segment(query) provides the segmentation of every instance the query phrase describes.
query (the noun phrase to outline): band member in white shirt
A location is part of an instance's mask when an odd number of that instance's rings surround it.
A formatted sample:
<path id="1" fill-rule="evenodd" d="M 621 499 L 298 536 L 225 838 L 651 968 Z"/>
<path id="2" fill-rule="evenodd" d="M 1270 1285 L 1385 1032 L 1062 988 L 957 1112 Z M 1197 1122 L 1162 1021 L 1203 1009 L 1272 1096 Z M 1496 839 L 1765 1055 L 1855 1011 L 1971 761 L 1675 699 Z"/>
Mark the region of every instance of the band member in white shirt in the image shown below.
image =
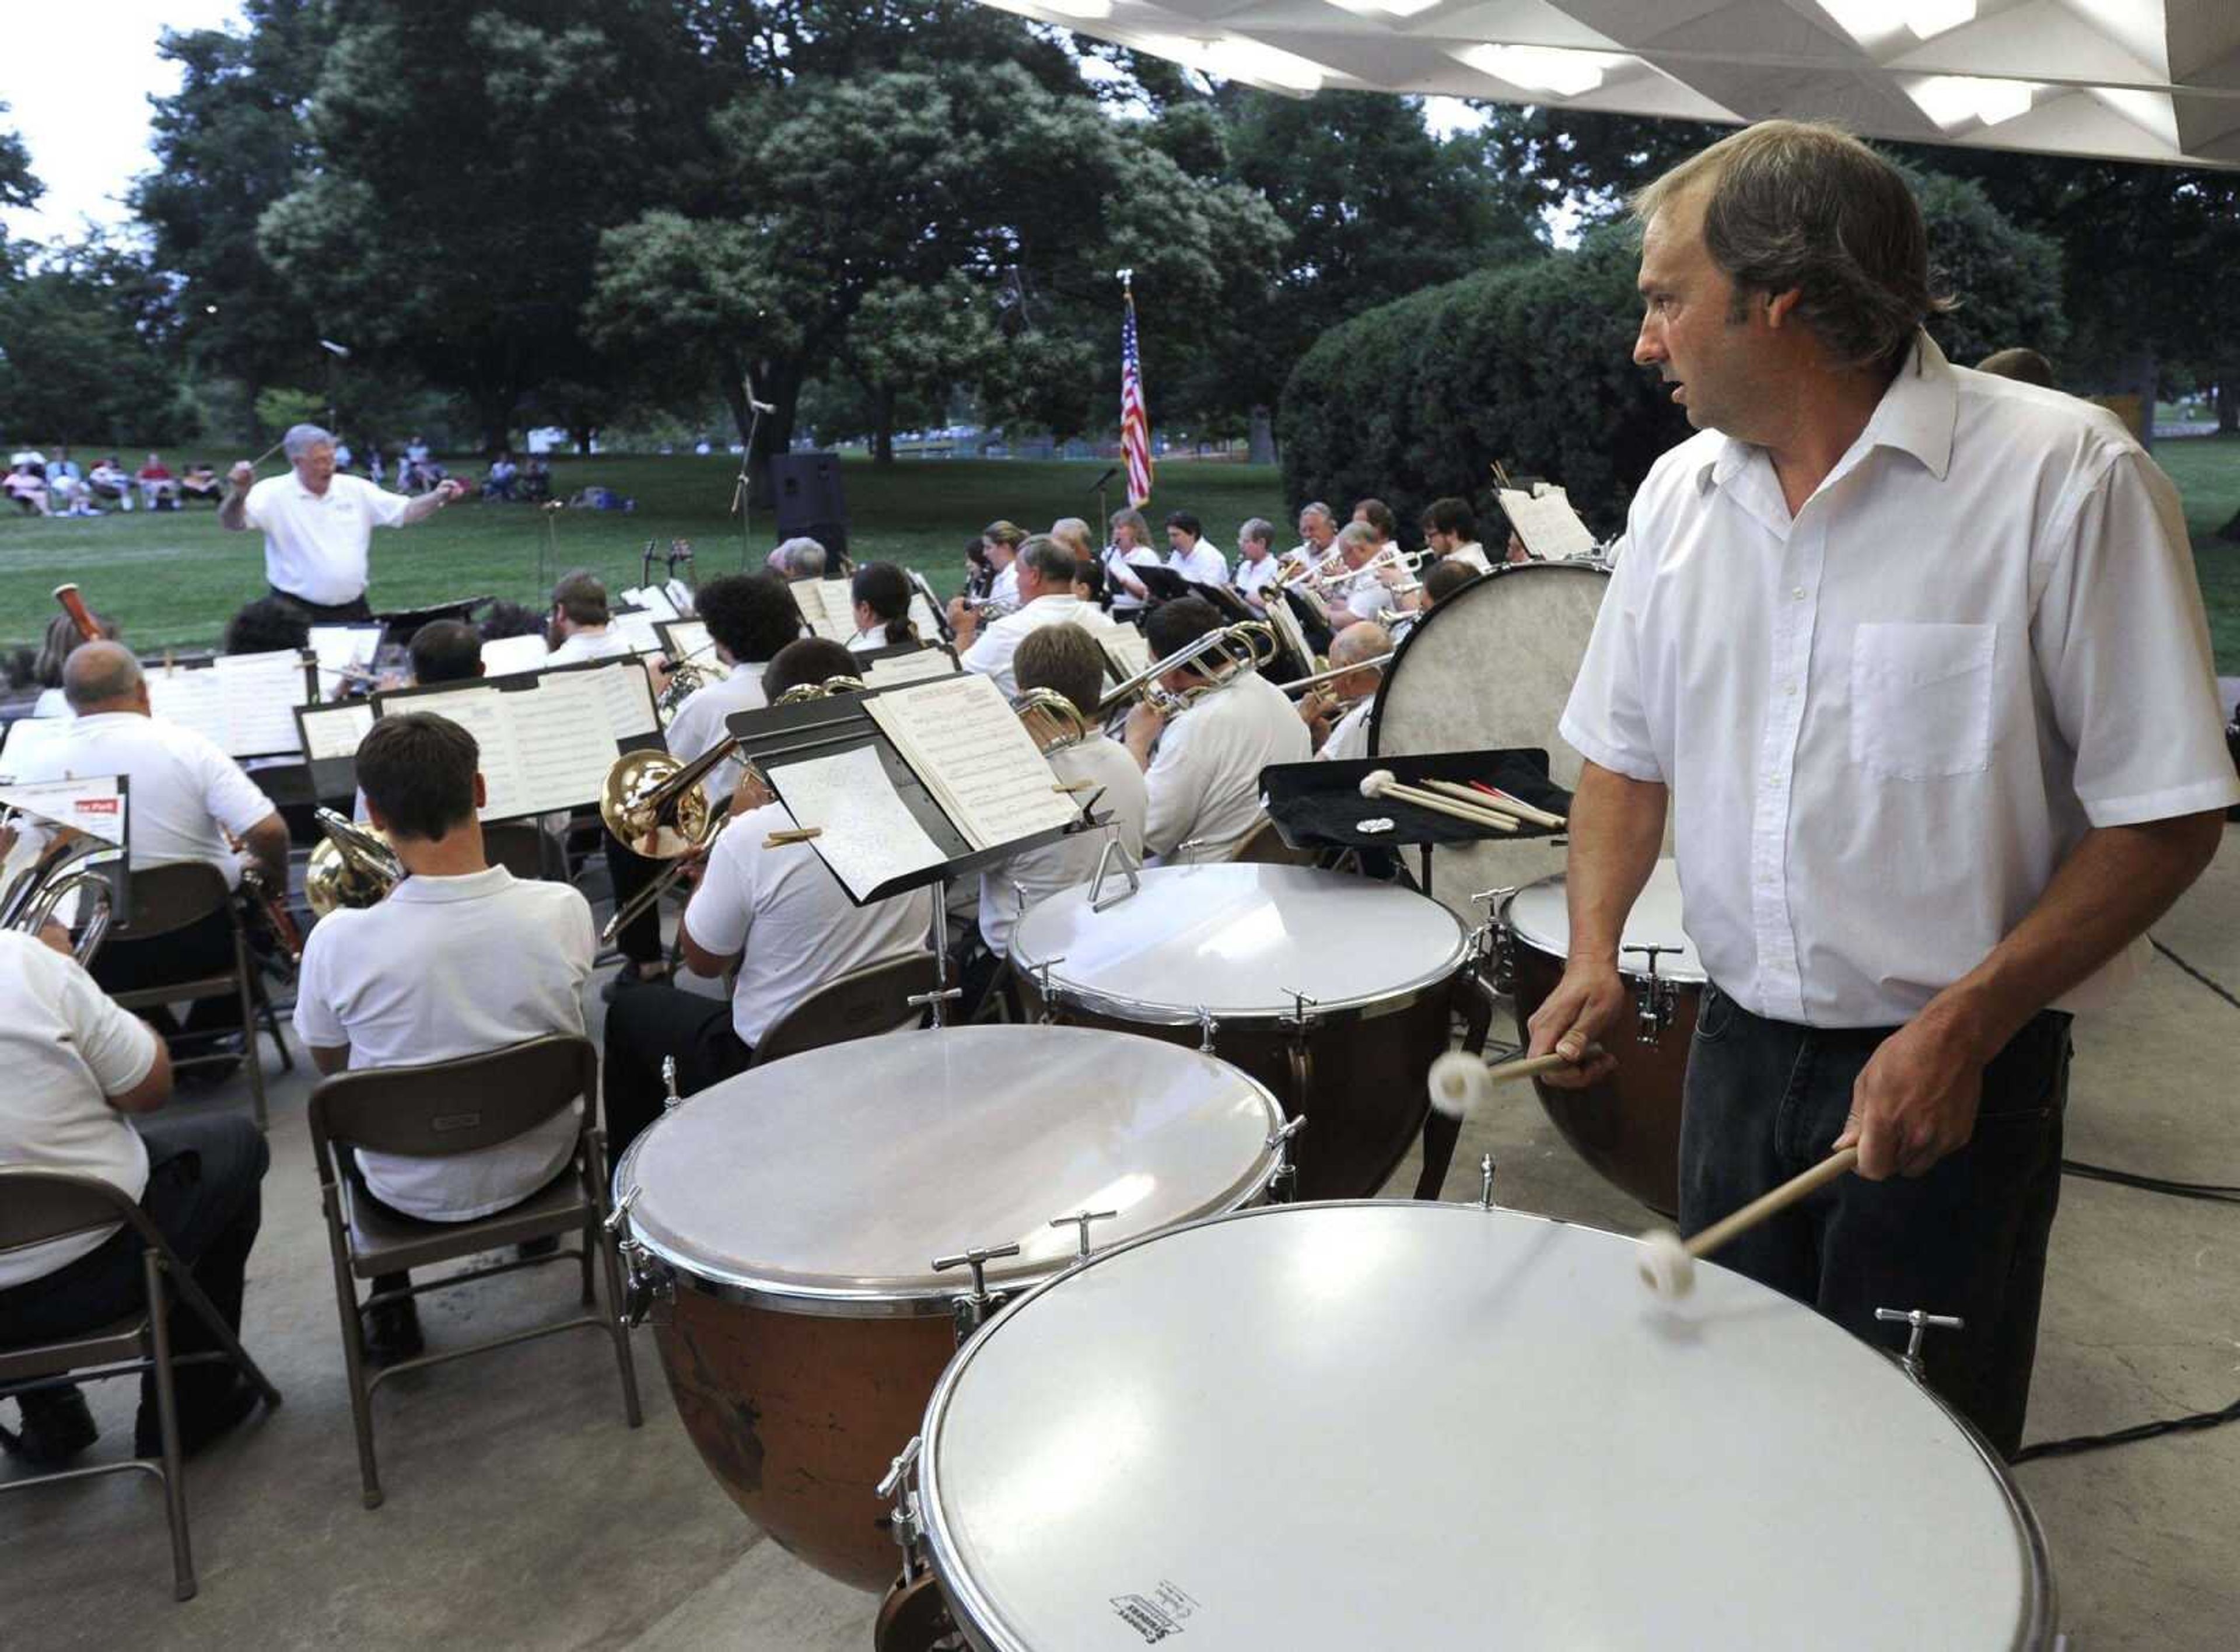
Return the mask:
<path id="1" fill-rule="evenodd" d="M 1367 723 L 1383 674 L 1381 666 L 1362 664 L 1389 653 L 1393 646 L 1391 636 L 1383 625 L 1373 621 L 1353 623 L 1334 636 L 1328 656 L 1331 668 L 1354 665 L 1357 669 L 1304 693 L 1298 710 L 1317 746 L 1318 759 L 1350 760 L 1369 757 Z"/>
<path id="2" fill-rule="evenodd" d="M 901 568 L 888 563 L 870 563 L 855 570 L 850 589 L 856 632 L 847 644 L 853 652 L 923 643 L 910 614 L 914 589 Z"/>
<path id="3" fill-rule="evenodd" d="M 202 734 L 152 716 L 144 673 L 137 659 L 122 645 L 107 641 L 81 644 L 65 662 L 63 692 L 75 719 L 66 729 L 29 750 L 11 765 L 19 782 L 120 775 L 129 777 L 129 867 L 134 871 L 180 862 L 201 862 L 219 869 L 231 889 L 241 884 L 244 860 L 256 865 L 270 888 L 286 889 L 289 836 L 281 815 L 238 764 Z M 232 919 L 223 910 L 192 926 L 143 943 L 118 935 L 106 944 L 95 960 L 95 977 L 112 992 L 232 970 L 235 963 Z M 241 1027 L 238 997 L 229 993 L 196 1002 L 183 1030 L 197 1035 L 225 1033 Z M 168 1009 L 157 1009 L 148 1017 L 166 1034 L 177 1029 Z"/>
<path id="4" fill-rule="evenodd" d="M 702 583 L 696 593 L 696 614 L 709 632 L 721 678 L 687 696 L 663 732 L 669 753 L 687 763 L 728 739 L 728 719 L 736 713 L 760 709 L 765 705 L 761 678 L 777 653 L 800 635 L 801 615 L 784 581 L 769 572 L 723 575 Z M 626 961 L 604 989 L 608 997 L 644 983 L 668 980 L 669 967 L 662 954 L 659 908 L 650 907 L 620 930 L 616 941 Z M 664 863 L 636 855 L 608 832 L 604 843 L 617 903 L 625 903 L 661 871 Z M 702 786 L 711 805 L 723 807 L 737 785 L 742 765 L 729 757 L 713 769 Z"/>
<path id="5" fill-rule="evenodd" d="M 358 746 L 356 766 L 372 823 L 384 832 L 409 876 L 375 906 L 330 912 L 306 937 L 293 1025 L 321 1074 L 443 1061 L 488 1052 L 547 1035 L 583 1032 L 582 990 L 592 968 L 595 934 L 585 897 L 566 883 L 519 880 L 487 861 L 477 812 L 486 798 L 474 736 L 435 713 L 401 713 L 378 720 Z M 471 1221 L 505 1209 L 545 1188 L 570 1162 L 582 1113 L 573 1107 L 511 1140 L 470 1152 L 430 1160 L 363 1151 L 357 1168 L 373 1197 L 402 1215 L 430 1222 Z M 411 1297 L 374 1302 L 361 1311 L 368 1356 L 379 1362 L 411 1356 L 423 1344 Z M 375 1279 L 375 1296 L 406 1289 L 410 1278 L 402 1273 Z"/>
<path id="6" fill-rule="evenodd" d="M 292 426 L 283 436 L 283 450 L 291 468 L 289 474 L 257 482 L 248 461 L 233 465 L 218 512 L 220 524 L 231 531 L 260 530 L 264 534 L 266 578 L 274 595 L 294 601 L 315 622 L 331 623 L 373 618 L 366 596 L 371 530 L 376 526 L 403 527 L 424 520 L 467 491 L 466 484 L 449 480 L 428 493 L 409 499 L 337 470 L 334 438 L 321 427 L 307 423 Z"/>
<path id="7" fill-rule="evenodd" d="M 561 665 L 624 656 L 633 651 L 628 640 L 612 629 L 609 594 L 602 581 L 589 570 L 576 570 L 562 577 L 554 589 L 547 627 L 548 665 Z"/>
<path id="8" fill-rule="evenodd" d="M 1256 611 L 1265 612 L 1264 588 L 1277 583 L 1282 567 L 1273 552 L 1274 527 L 1263 519 L 1253 517 L 1239 526 L 1237 542 L 1239 559 L 1233 588 Z"/>
<path id="9" fill-rule="evenodd" d="M 259 1229 L 259 1183 L 269 1162 L 263 1135 L 241 1113 L 150 1116 L 172 1092 L 172 1069 L 163 1043 L 146 1025 L 112 1003 L 62 949 L 18 931 L 0 934 L 0 1163 L 92 1176 L 133 1198 L 178 1255 L 221 1319 L 239 1332 L 246 1259 Z M 139 1310 L 145 1300 L 141 1244 L 118 1224 L 0 1254 L 0 1346 L 63 1340 L 110 1325 Z M 77 1389 L 63 1386 L 17 1396 L 18 1426 L 0 1429 L 0 1447 L 36 1471 L 62 1467 L 96 1441 L 98 1428 Z M 258 1393 L 223 1359 L 174 1368 L 182 1447 L 192 1453 L 243 1419 Z M 167 1319 L 174 1358 L 223 1348 L 198 1314 L 176 1302 Z M 154 1457 L 162 1450 L 153 1382 L 143 1376 L 134 1453 Z"/>
<path id="10" fill-rule="evenodd" d="M 1084 805 L 1095 796 L 1094 814 L 1110 816 L 1103 830 L 1086 830 L 1020 854 L 981 873 L 977 923 L 988 956 L 970 960 L 962 982 L 966 1006 L 977 1005 L 1004 958 L 1020 912 L 1047 896 L 1090 880 L 1108 843 L 1116 836 L 1130 856 L 1141 863 L 1149 799 L 1143 772 L 1127 749 L 1098 730 L 1097 707 L 1103 695 L 1105 664 L 1103 652 L 1093 636 L 1080 624 L 1061 623 L 1043 627 L 1020 640 L 1013 662 L 1020 694 L 1037 687 L 1053 689 L 1072 703 L 1094 731 L 1084 743 L 1053 753 L 1050 763 L 1061 782 L 1084 785 L 1075 796 Z"/>
<path id="11" fill-rule="evenodd" d="M 1334 541 L 1341 554 L 1342 567 L 1321 583 L 1335 623 L 1341 612 L 1350 613 L 1356 621 L 1376 620 L 1383 610 L 1397 604 L 1389 587 L 1404 581 L 1407 576 L 1394 559 L 1371 570 L 1370 566 L 1383 550 L 1371 525 L 1357 520 L 1340 530 Z"/>
<path id="12" fill-rule="evenodd" d="M 1167 517 L 1165 524 L 1170 550 L 1164 566 L 1191 583 L 1212 586 L 1226 585 L 1229 582 L 1227 562 L 1217 549 L 1204 541 L 1200 520 L 1189 511 L 1176 511 Z"/>
<path id="13" fill-rule="evenodd" d="M 923 950 L 930 944 L 934 907 L 926 889 L 857 907 L 810 846 L 799 843 L 765 846 L 770 834 L 795 828 L 793 817 L 749 776 L 730 800 L 731 822 L 709 850 L 705 871 L 679 925 L 683 956 L 696 973 L 718 978 L 736 968 L 734 992 L 729 1003 L 665 986 L 649 986 L 617 997 L 605 1024 L 604 1116 L 611 1158 L 615 1161 L 663 1108 L 662 1059 L 676 1056 L 683 1093 L 690 1094 L 744 1069 L 756 1043 L 790 1011 L 829 981 L 863 966 Z M 842 644 L 812 637 L 789 644 L 770 665 L 762 687 L 773 703 L 789 688 L 851 674 L 852 660 Z"/>
<path id="14" fill-rule="evenodd" d="M 1148 589 L 1127 572 L 1130 567 L 1161 565 L 1164 558 L 1152 547 L 1150 526 L 1139 510 L 1130 507 L 1114 512 L 1110 519 L 1111 539 L 1103 562 L 1114 595 L 1110 611 L 1116 619 L 1132 620 L 1140 615 L 1148 599 Z"/>
<path id="15" fill-rule="evenodd" d="M 1226 859 L 1261 816 L 1259 771 L 1271 763 L 1306 761 L 1311 755 L 1308 732 L 1288 696 L 1255 671 L 1241 671 L 1224 686 L 1208 689 L 1203 675 L 1179 668 L 1165 673 L 1158 681 L 1170 694 L 1205 689 L 1170 721 L 1146 702 L 1131 709 L 1125 729 L 1126 748 L 1145 772 L 1149 800 L 1144 839 L 1146 851 L 1172 863 Z M 1147 640 L 1155 660 L 1163 659 L 1223 627 L 1221 616 L 1206 599 L 1191 596 L 1158 605 L 1146 620 Z"/>
<path id="16" fill-rule="evenodd" d="M 1338 525 L 1331 507 L 1319 500 L 1302 507 L 1297 522 L 1302 542 L 1284 555 L 1284 562 L 1311 565 L 1327 555 L 1337 536 Z"/>
<path id="17" fill-rule="evenodd" d="M 1490 572 L 1491 563 L 1477 538 L 1476 516 L 1466 502 L 1452 496 L 1434 500 L 1423 512 L 1420 525 L 1427 549 L 1443 560 L 1458 560 L 1474 566 L 1480 572 Z"/>
<path id="18" fill-rule="evenodd" d="M 1081 619 L 1085 606 L 1073 593 L 1074 560 L 1070 552 L 1048 536 L 1037 536 L 1024 542 L 1013 565 L 1022 606 L 1015 612 L 992 622 L 984 630 L 978 630 L 972 612 L 965 610 L 956 636 L 964 669 L 990 676 L 1008 698 L 1015 698 L 1018 690 L 1010 663 L 1021 639 L 1042 627 Z"/>
<path id="19" fill-rule="evenodd" d="M 1019 549 L 1027 538 L 1026 532 L 1007 521 L 998 520 L 983 530 L 983 545 L 993 577 L 987 601 L 1003 609 L 1016 609 L 1023 601 L 1017 587 L 1016 560 Z"/>
<path id="20" fill-rule="evenodd" d="M 1583 1064 L 1549 1081 L 1593 1082 L 1608 1069 L 1589 1042 L 1626 1037 L 1633 994 L 1619 970 L 1620 926 L 1656 864 L 1670 803 L 1689 932 L 1709 976 L 1690 1054 L 1678 1170 L 1681 1228 L 1694 1232 L 1845 1146 L 1858 1149 L 1857 1170 L 1721 1249 L 1719 1259 L 1886 1345 L 1877 1308 L 1923 1306 L 1965 1322 L 1925 1346 L 1927 1381 L 2006 1455 L 2023 1433 L 2049 1233 L 2059 1196 L 2070 1013 L 2102 1003 L 2142 966 L 2146 929 L 2210 863 L 2240 788 L 2222 736 L 2208 633 L 2177 491 L 2119 422 L 2086 402 L 1950 365 L 1921 325 L 1939 310 L 1921 214 L 1903 173 L 1836 129 L 1770 120 L 1729 137 L 1660 178 L 1639 197 L 1643 318 L 1633 359 L 1657 372 L 1699 433 L 1658 460 L 1632 502 L 1625 543 L 1561 726 L 1586 762 L 1570 813 L 1570 946 L 1564 977 L 1531 1022 L 1531 1054 L 1558 1050 Z"/>
<path id="21" fill-rule="evenodd" d="M 1380 548 L 1396 543 L 1397 528 L 1397 517 L 1389 505 L 1380 499 L 1369 497 L 1357 502 L 1351 515 L 1351 522 L 1370 526 Z"/>

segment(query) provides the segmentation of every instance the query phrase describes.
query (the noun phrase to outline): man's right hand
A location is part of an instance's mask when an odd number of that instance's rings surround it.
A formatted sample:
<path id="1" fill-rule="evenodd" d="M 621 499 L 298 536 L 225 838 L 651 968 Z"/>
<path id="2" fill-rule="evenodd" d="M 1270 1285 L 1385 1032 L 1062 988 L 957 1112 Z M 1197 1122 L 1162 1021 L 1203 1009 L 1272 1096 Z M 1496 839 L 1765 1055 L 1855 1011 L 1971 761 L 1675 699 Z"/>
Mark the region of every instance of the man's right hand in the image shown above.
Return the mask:
<path id="1" fill-rule="evenodd" d="M 254 468 L 248 461 L 241 461 L 233 465 L 227 475 L 230 487 L 236 492 L 244 492 L 252 485 L 254 479 Z"/>
<path id="2" fill-rule="evenodd" d="M 1617 1070 L 1617 1058 L 1610 1053 L 1614 1034 L 1630 1007 L 1630 993 L 1614 962 L 1571 959 L 1557 987 L 1529 1020 L 1530 1042 L 1526 1055 L 1535 1056 L 1558 1052 L 1577 1062 L 1592 1045 L 1603 1048 L 1580 1066 L 1539 1075 L 1540 1082 L 1558 1089 L 1582 1089 L 1603 1081 Z"/>

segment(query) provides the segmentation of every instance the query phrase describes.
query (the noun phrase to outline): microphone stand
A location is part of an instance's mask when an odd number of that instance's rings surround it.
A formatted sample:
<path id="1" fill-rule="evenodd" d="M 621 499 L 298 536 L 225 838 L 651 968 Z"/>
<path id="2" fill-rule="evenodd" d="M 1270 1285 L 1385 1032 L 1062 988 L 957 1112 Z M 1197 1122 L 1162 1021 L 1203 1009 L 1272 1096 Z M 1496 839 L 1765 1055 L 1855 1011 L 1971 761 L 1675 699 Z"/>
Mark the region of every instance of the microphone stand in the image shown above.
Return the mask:
<path id="1" fill-rule="evenodd" d="M 739 515 L 742 526 L 742 572 L 750 571 L 750 563 L 752 545 L 750 526 L 751 462 L 761 417 L 764 413 L 775 411 L 774 406 L 756 399 L 750 372 L 743 366 L 742 390 L 750 410 L 749 424 L 730 508 Z"/>
<path id="2" fill-rule="evenodd" d="M 1091 486 L 1099 499 L 1097 536 L 1109 536 L 1110 527 L 1106 490 L 1110 482 L 1117 473 L 1117 467 L 1109 467 Z"/>

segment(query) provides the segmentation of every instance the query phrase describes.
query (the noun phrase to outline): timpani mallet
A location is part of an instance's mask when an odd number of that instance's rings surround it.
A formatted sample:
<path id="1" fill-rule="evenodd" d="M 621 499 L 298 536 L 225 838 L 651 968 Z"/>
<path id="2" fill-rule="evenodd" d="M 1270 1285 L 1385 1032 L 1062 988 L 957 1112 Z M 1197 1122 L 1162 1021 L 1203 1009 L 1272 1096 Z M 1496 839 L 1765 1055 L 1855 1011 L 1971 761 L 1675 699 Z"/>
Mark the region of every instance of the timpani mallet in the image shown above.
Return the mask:
<path id="1" fill-rule="evenodd" d="M 1514 833 L 1518 823 L 1512 816 L 1443 796 L 1438 794 L 1398 782 L 1390 769 L 1376 769 L 1364 776 L 1358 785 L 1363 796 L 1373 800 L 1389 797 L 1431 812 L 1443 814 L 1486 829 Z"/>
<path id="2" fill-rule="evenodd" d="M 1432 1107 L 1450 1117 L 1463 1117 L 1476 1113 L 1491 1100 L 1496 1088 L 1503 1083 L 1585 1064 L 1602 1052 L 1599 1044 L 1590 1044 L 1577 1061 L 1556 1052 L 1491 1065 L 1481 1056 L 1464 1050 L 1451 1050 L 1436 1058 L 1429 1069 L 1427 1082 Z"/>
<path id="3" fill-rule="evenodd" d="M 1683 1242 L 1671 1229 L 1656 1229 L 1639 1236 L 1643 1251 L 1639 1264 L 1641 1277 L 1655 1295 L 1671 1299 L 1683 1297 L 1692 1290 L 1695 1262 L 1856 1168 L 1859 1158 L 1857 1147 L 1847 1147 Z"/>

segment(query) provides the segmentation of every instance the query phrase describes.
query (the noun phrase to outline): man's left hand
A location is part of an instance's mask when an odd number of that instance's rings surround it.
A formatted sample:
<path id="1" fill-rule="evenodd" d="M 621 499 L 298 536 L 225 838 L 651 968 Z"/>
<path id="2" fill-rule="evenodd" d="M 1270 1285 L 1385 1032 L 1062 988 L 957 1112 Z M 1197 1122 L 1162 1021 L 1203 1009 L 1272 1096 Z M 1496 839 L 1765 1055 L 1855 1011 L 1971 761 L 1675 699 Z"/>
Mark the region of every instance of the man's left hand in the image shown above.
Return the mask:
<path id="1" fill-rule="evenodd" d="M 1939 1023 L 1924 1016 L 1907 1024 L 1877 1049 L 1855 1082 L 1852 1106 L 1843 1131 L 1833 1145 L 1837 1149 L 1855 1145 L 1859 1149 L 1858 1175 L 1869 1180 L 1883 1180 L 1894 1174 L 1917 1177 L 1972 1139 L 1981 1098 L 1983 1066 L 1967 1041 Z"/>
<path id="2" fill-rule="evenodd" d="M 443 504 L 446 505 L 465 496 L 468 491 L 467 485 L 455 478 L 447 478 L 437 489 Z"/>

